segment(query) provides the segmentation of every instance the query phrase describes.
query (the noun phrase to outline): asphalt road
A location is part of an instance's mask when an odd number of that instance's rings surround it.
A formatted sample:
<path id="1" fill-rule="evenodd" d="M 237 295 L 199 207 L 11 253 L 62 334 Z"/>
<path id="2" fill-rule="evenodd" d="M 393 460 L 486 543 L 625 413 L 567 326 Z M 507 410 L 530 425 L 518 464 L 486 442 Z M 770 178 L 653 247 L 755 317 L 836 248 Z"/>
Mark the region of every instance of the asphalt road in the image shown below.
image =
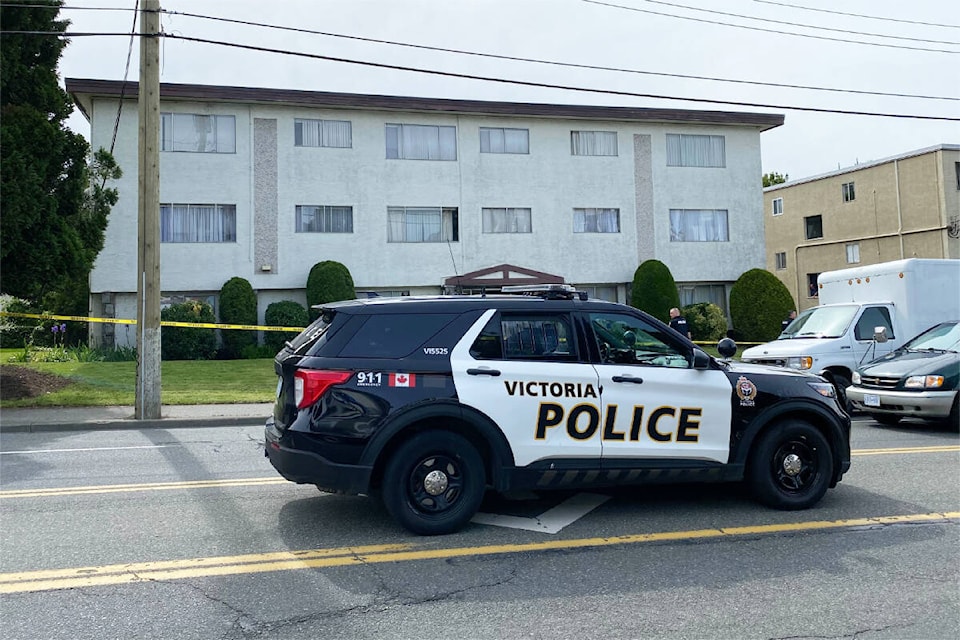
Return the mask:
<path id="1" fill-rule="evenodd" d="M 814 510 L 780 513 L 755 504 L 738 485 L 653 487 L 589 493 L 595 507 L 553 533 L 475 523 L 456 535 L 422 539 L 399 529 L 375 500 L 331 495 L 281 481 L 262 455 L 260 427 L 17 434 L 0 435 L 0 637 L 5 639 L 214 638 L 855 638 L 954 638 L 960 635 L 960 445 L 957 433 L 915 423 L 890 429 L 859 418 L 853 428 L 853 468 Z M 488 499 L 481 510 L 503 522 L 531 522 L 585 497 L 568 493 Z"/>

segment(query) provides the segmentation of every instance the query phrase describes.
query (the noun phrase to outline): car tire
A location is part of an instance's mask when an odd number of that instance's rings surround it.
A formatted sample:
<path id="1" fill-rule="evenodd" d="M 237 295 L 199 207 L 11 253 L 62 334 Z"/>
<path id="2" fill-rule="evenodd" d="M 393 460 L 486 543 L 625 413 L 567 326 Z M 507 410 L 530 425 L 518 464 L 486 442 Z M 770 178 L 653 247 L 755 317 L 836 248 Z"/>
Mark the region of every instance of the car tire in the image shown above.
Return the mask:
<path id="1" fill-rule="evenodd" d="M 748 460 L 747 479 L 754 497 L 760 502 L 771 507 L 784 510 L 796 510 L 809 508 L 821 499 L 829 487 L 833 473 L 833 455 L 829 442 L 820 431 L 809 423 L 797 420 L 790 420 L 774 426 L 759 437 L 752 450 Z"/>
<path id="2" fill-rule="evenodd" d="M 900 422 L 901 418 L 900 416 L 885 414 L 868 414 L 870 418 L 879 423 L 883 425 L 890 426 L 895 426 Z"/>
<path id="3" fill-rule="evenodd" d="M 427 431 L 416 435 L 401 445 L 390 457 L 385 468 L 382 487 L 382 498 L 389 513 L 403 526 L 410 531 L 422 535 L 440 535 L 455 532 L 464 526 L 478 510 L 486 489 L 486 481 L 483 460 L 475 447 L 461 435 L 440 431 Z"/>
<path id="4" fill-rule="evenodd" d="M 854 410 L 852 402 L 847 398 L 846 388 L 852 384 L 850 379 L 841 374 L 834 374 L 833 379 L 833 383 L 837 393 L 837 398 L 840 405 L 844 408 L 848 415 L 853 415 Z"/>

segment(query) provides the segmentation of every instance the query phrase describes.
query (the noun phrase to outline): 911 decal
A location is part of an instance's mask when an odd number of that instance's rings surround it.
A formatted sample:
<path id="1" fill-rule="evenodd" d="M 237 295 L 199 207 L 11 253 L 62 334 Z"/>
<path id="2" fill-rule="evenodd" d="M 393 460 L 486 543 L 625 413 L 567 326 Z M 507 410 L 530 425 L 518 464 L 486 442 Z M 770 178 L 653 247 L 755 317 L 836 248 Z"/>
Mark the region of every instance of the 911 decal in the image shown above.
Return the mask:
<path id="1" fill-rule="evenodd" d="M 699 439 L 699 418 L 702 414 L 702 408 L 678 408 L 663 405 L 650 412 L 644 430 L 644 405 L 633 406 L 629 430 L 629 441 L 636 442 L 640 440 L 642 430 L 654 442 L 698 443 Z M 597 406 L 585 403 L 576 405 L 565 415 L 564 407 L 558 403 L 540 402 L 535 435 L 536 440 L 546 439 L 547 430 L 558 426 L 565 421 L 566 435 L 575 440 L 587 440 L 593 437 L 600 431 L 601 411 Z M 627 437 L 627 431 L 616 431 L 618 405 L 606 405 L 606 414 L 603 420 L 602 441 L 624 441 Z"/>
<path id="2" fill-rule="evenodd" d="M 373 372 L 361 371 L 357 373 L 357 386 L 364 386 L 377 387 L 382 386 L 383 374 L 382 372 Z"/>

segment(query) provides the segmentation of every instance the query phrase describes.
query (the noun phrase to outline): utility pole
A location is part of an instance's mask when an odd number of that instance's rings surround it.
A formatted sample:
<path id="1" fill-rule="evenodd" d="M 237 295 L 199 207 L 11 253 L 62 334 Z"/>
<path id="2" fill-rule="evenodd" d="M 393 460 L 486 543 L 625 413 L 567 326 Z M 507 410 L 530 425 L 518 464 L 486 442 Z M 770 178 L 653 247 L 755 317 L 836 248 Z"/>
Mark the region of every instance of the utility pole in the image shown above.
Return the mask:
<path id="1" fill-rule="evenodd" d="M 160 260 L 159 187 L 159 54 L 160 8 L 159 0 L 143 0 L 141 13 L 140 68 L 138 110 L 139 116 L 138 139 L 139 146 L 138 191 L 137 350 L 137 376 L 135 418 L 139 420 L 161 418 Z"/>

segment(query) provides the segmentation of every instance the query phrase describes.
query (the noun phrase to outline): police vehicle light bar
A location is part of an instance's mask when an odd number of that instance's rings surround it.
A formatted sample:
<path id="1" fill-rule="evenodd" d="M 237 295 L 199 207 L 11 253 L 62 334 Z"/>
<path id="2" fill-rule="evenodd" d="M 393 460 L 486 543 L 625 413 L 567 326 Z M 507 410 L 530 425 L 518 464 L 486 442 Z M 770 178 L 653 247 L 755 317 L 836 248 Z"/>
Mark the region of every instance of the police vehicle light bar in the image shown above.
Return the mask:
<path id="1" fill-rule="evenodd" d="M 587 300 L 587 292 L 577 291 L 575 287 L 565 284 L 540 284 L 538 285 L 508 285 L 501 288 L 502 293 L 535 295 L 549 299 L 572 299 L 577 296 L 580 300 Z"/>

